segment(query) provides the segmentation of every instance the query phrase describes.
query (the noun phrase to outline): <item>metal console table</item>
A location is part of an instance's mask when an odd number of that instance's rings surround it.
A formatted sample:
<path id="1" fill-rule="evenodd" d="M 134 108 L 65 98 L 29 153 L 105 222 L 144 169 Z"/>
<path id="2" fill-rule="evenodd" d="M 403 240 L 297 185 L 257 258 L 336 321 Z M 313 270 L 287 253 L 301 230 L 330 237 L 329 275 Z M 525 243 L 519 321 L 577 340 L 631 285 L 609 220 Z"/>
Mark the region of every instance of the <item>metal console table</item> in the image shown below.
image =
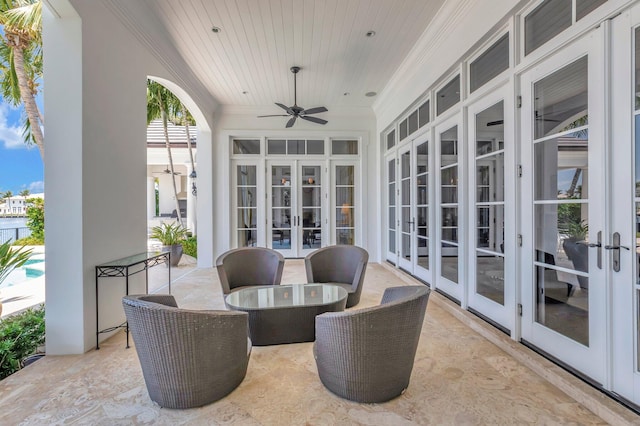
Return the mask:
<path id="1" fill-rule="evenodd" d="M 125 295 L 129 295 L 129 277 L 143 271 L 145 272 L 145 283 L 146 293 L 148 293 L 148 269 L 159 264 L 167 264 L 168 268 L 168 277 L 169 295 L 171 292 L 171 275 L 170 252 L 146 252 L 119 259 L 99 265 L 95 267 L 96 275 L 95 281 L 96 287 L 96 350 L 99 350 L 99 334 L 111 332 L 120 328 L 124 328 L 126 333 L 126 348 L 129 348 L 129 330 L 127 321 L 119 325 L 100 330 L 99 327 L 99 278 L 112 277 L 125 277 Z M 137 268 L 131 272 L 130 269 L 138 265 L 142 265 L 139 269 Z"/>

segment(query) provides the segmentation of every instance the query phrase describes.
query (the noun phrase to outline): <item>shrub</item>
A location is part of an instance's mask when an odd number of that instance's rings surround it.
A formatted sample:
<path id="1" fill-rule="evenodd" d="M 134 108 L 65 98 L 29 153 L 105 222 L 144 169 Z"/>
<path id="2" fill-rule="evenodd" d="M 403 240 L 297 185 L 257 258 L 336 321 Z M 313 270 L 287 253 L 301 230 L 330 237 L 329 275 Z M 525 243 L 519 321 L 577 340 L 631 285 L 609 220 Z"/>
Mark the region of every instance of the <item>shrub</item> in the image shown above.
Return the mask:
<path id="1" fill-rule="evenodd" d="M 37 348 L 44 344 L 45 338 L 44 305 L 37 308 L 31 308 L 19 314 L 13 315 L 0 320 L 0 380 L 12 374 L 20 369 L 22 360 L 26 357 L 36 352 Z"/>
<path id="2" fill-rule="evenodd" d="M 32 198 L 27 201 L 28 205 L 26 210 L 26 214 L 28 218 L 27 222 L 27 226 L 31 231 L 31 236 L 38 241 L 44 241 L 44 200 L 41 198 Z"/>
<path id="3" fill-rule="evenodd" d="M 183 250 L 184 254 L 186 254 L 195 258 L 197 258 L 197 238 L 195 237 L 189 237 L 183 241 L 182 242 Z"/>
<path id="4" fill-rule="evenodd" d="M 173 223 L 163 222 L 160 226 L 156 226 L 151 229 L 151 238 L 159 240 L 163 245 L 168 246 L 179 244 L 181 244 L 184 239 L 186 235 L 187 230 L 181 224 L 177 223 Z"/>
<path id="5" fill-rule="evenodd" d="M 42 239 L 37 238 L 32 235 L 28 237 L 17 240 L 12 243 L 15 246 L 29 246 L 44 245 L 44 240 Z"/>

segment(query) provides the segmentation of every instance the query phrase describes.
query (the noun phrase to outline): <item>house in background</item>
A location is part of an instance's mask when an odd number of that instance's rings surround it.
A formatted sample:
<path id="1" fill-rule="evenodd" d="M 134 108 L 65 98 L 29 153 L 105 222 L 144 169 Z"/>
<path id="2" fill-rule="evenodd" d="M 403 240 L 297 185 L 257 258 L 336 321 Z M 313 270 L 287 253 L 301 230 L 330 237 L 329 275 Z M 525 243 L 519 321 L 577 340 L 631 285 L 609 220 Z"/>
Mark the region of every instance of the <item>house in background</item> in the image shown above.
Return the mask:
<path id="1" fill-rule="evenodd" d="M 21 217 L 26 215 L 26 211 L 28 206 L 28 200 L 35 198 L 40 198 L 44 199 L 44 193 L 37 193 L 35 194 L 31 194 L 27 196 L 23 196 L 17 195 L 3 200 L 3 202 L 0 202 L 0 216 L 14 216 Z"/>
<path id="2" fill-rule="evenodd" d="M 43 21 L 47 124 L 46 178 L 47 186 L 47 351 L 52 354 L 82 353 L 95 346 L 95 265 L 146 250 L 147 209 L 146 78 L 166 84 L 186 105 L 198 123 L 197 213 L 198 267 L 211 268 L 217 255 L 230 248 L 251 245 L 272 247 L 290 258 L 301 258 L 319 246 L 341 243 L 365 246 L 372 262 L 390 262 L 502 330 L 515 341 L 543 354 L 598 388 L 636 408 L 640 406 L 640 292 L 636 226 L 640 197 L 635 187 L 640 175 L 640 105 L 637 101 L 640 67 L 640 3 L 633 0 L 514 0 L 299 1 L 287 0 L 197 2 L 108 0 L 46 0 Z M 120 309 L 104 307 L 112 324 L 124 317 Z M 104 302 L 120 300 L 114 287 L 105 291 Z M 304 116 L 293 104 L 318 112 Z M 302 67 L 294 85 L 292 66 Z"/>
<path id="3" fill-rule="evenodd" d="M 178 194 L 178 200 L 184 225 L 195 234 L 196 226 L 196 205 L 197 185 L 187 143 L 187 136 L 185 127 L 168 122 L 168 132 L 174 167 L 173 176 L 170 170 L 163 125 L 161 120 L 153 120 L 147 128 L 147 216 L 150 228 L 156 225 L 164 218 L 177 218 L 174 189 L 171 181 L 172 177 L 175 181 Z M 195 166 L 197 126 L 190 126 L 189 130 Z M 158 192 L 156 201 L 156 191 Z"/>

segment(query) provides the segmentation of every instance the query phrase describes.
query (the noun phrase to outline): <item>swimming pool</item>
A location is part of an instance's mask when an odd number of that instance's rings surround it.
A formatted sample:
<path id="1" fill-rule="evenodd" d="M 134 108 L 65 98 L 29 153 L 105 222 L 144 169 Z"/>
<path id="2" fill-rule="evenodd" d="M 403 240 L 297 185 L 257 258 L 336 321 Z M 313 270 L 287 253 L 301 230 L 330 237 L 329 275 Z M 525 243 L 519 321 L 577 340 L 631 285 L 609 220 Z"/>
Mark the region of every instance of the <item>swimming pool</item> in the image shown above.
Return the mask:
<path id="1" fill-rule="evenodd" d="M 44 265 L 44 258 L 39 256 L 40 257 L 34 257 L 26 261 L 22 267 L 18 268 L 11 272 L 0 286 L 0 288 L 9 287 L 37 278 L 44 276 L 45 272 Z"/>

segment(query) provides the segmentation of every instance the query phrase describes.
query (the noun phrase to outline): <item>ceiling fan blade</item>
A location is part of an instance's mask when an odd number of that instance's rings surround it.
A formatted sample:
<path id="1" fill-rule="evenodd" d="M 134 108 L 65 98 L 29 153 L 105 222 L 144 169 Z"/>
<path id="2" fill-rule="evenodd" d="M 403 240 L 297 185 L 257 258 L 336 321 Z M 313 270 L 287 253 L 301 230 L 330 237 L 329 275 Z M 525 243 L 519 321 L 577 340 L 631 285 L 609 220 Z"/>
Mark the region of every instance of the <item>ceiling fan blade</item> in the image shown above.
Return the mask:
<path id="1" fill-rule="evenodd" d="M 290 115 L 260 115 L 262 116 L 257 116 L 257 118 L 270 117 L 287 117 Z"/>
<path id="2" fill-rule="evenodd" d="M 322 119 L 314 117 L 302 116 L 300 117 L 304 120 L 305 120 L 319 124 L 325 124 L 329 121 Z"/>
<path id="3" fill-rule="evenodd" d="M 314 114 L 328 111 L 327 108 L 323 107 L 314 107 L 316 108 L 312 108 L 304 110 L 302 113 L 306 115 L 310 114 Z"/>
<path id="4" fill-rule="evenodd" d="M 500 125 L 504 124 L 504 120 L 495 120 L 497 121 L 492 121 L 487 123 L 486 126 L 488 127 L 493 126 Z"/>
<path id="5" fill-rule="evenodd" d="M 278 106 L 283 109 L 289 114 L 291 115 L 292 113 L 290 108 L 280 103 L 274 103 Z"/>
<path id="6" fill-rule="evenodd" d="M 295 116 L 294 116 L 287 122 L 286 127 L 287 128 L 289 128 L 293 126 L 295 122 L 297 117 Z"/>

